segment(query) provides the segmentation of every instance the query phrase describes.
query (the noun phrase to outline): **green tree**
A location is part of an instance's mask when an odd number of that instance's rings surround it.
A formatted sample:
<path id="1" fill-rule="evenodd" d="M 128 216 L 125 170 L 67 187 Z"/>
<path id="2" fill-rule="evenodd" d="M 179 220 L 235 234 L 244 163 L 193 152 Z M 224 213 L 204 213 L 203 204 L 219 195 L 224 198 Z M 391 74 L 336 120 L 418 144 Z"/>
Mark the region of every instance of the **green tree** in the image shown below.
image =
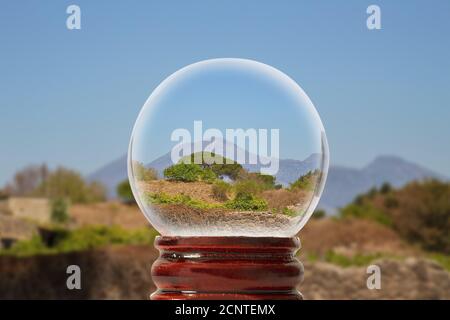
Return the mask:
<path id="1" fill-rule="evenodd" d="M 135 201 L 130 184 L 128 179 L 125 180 L 118 184 L 116 189 L 117 191 L 117 193 L 123 202 L 128 203 L 135 203 Z"/>
<path id="2" fill-rule="evenodd" d="M 417 243 L 427 250 L 442 252 L 446 254 L 450 254 L 450 238 L 448 230 L 450 230 L 450 184 L 436 180 L 427 180 L 425 181 L 413 182 L 400 189 L 390 189 L 388 192 L 383 186 L 380 190 L 372 189 L 367 193 L 356 198 L 354 202 L 346 206 L 340 210 L 340 217 L 346 217 L 362 218 L 373 220 L 392 227 L 404 239 L 412 243 Z"/>
<path id="3" fill-rule="evenodd" d="M 275 182 L 276 178 L 274 176 L 258 173 L 260 172 L 252 172 L 242 171 L 238 179 L 239 183 L 241 181 L 252 181 L 259 185 L 261 190 L 265 190 L 274 189 L 276 188 Z"/>
<path id="4" fill-rule="evenodd" d="M 9 182 L 5 188 L 8 194 L 12 195 L 21 196 L 28 196 L 32 194 L 40 184 L 41 184 L 47 179 L 49 172 L 46 163 L 41 165 L 31 165 L 24 168 L 16 172 L 11 182 Z"/>
<path id="5" fill-rule="evenodd" d="M 382 194 L 386 194 L 392 191 L 392 186 L 387 182 L 386 182 L 382 184 L 380 188 L 380 191 Z"/>
<path id="6" fill-rule="evenodd" d="M 210 169 L 217 177 L 226 176 L 233 180 L 236 180 L 244 170 L 242 166 L 238 163 L 230 159 L 225 158 L 217 154 L 208 152 L 201 152 L 199 153 L 193 153 L 189 156 L 185 157 L 179 161 L 181 163 L 192 164 L 196 164 L 200 165 L 204 169 Z"/>
<path id="7" fill-rule="evenodd" d="M 312 216 L 313 219 L 321 219 L 326 217 L 326 213 L 325 210 L 317 209 L 316 209 Z"/>
<path id="8" fill-rule="evenodd" d="M 85 203 L 103 201 L 106 199 L 106 192 L 104 187 L 100 184 L 96 182 L 86 183 L 82 177 L 78 172 L 62 167 L 60 167 L 49 174 L 46 180 L 41 183 L 35 190 L 33 193 L 36 196 L 43 196 L 54 199 L 62 198 L 70 200 L 73 203 Z"/>
<path id="9" fill-rule="evenodd" d="M 403 237 L 410 241 L 421 244 L 423 248 L 428 250 L 439 251 L 450 255 L 450 184 L 435 180 L 426 180 L 428 181 L 414 182 L 409 184 L 395 193 L 396 205 L 389 211 L 392 216 L 394 227 Z"/>
<path id="10" fill-rule="evenodd" d="M 66 222 L 69 218 L 68 209 L 68 205 L 67 201 L 63 198 L 57 198 L 52 201 L 51 208 L 51 220 L 56 223 L 62 223 Z"/>
<path id="11" fill-rule="evenodd" d="M 367 219 L 375 221 L 384 225 L 391 226 L 393 225 L 392 218 L 385 211 L 377 207 L 373 203 L 365 201 L 367 202 L 360 204 L 353 203 L 346 206 L 340 210 L 340 216 L 344 218 L 356 218 Z"/>
<path id="12" fill-rule="evenodd" d="M 192 182 L 199 180 L 200 176 L 202 172 L 202 168 L 198 165 L 194 164 L 179 163 L 171 166 L 163 170 L 164 176 L 169 180 L 175 181 Z"/>

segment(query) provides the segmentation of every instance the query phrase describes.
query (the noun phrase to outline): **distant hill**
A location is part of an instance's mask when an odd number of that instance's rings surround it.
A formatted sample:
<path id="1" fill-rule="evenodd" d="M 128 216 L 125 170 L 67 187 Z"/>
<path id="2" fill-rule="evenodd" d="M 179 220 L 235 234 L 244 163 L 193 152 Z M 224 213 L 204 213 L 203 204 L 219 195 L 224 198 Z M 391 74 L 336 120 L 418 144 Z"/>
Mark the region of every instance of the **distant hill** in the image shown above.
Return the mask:
<path id="1" fill-rule="evenodd" d="M 361 169 L 349 168 L 335 165 L 330 167 L 327 181 L 324 193 L 319 206 L 332 214 L 339 208 L 351 202 L 357 195 L 365 192 L 375 186 L 379 187 L 382 183 L 387 182 L 396 187 L 400 187 L 409 182 L 415 180 L 420 180 L 426 178 L 437 178 L 443 180 L 447 180 L 447 178 L 432 171 L 398 157 L 392 156 L 380 156 Z M 115 197 L 115 189 L 118 183 L 127 178 L 127 156 L 125 155 L 106 165 L 88 176 L 88 180 L 92 181 L 94 180 L 99 181 L 105 185 L 108 189 L 108 193 L 110 197 Z M 318 167 L 320 160 L 320 154 L 313 154 L 304 160 L 280 159 L 280 167 L 277 176 L 277 182 L 286 185 L 293 181 L 303 174 Z M 161 177 L 163 169 L 171 165 L 170 152 L 147 164 L 157 170 Z M 260 167 L 259 165 L 243 165 L 248 171 L 258 171 Z"/>
<path id="2" fill-rule="evenodd" d="M 414 180 L 421 180 L 427 178 L 435 178 L 443 180 L 449 179 L 423 167 L 395 156 L 379 156 L 366 166 L 360 169 L 348 168 L 340 166 L 331 166 L 329 170 L 326 186 L 320 202 L 320 206 L 332 213 L 335 209 L 343 206 L 349 203 L 359 194 L 366 192 L 373 187 L 378 187 L 386 181 L 395 187 L 400 187 Z"/>
<path id="3" fill-rule="evenodd" d="M 116 195 L 116 186 L 121 182 L 127 178 L 127 153 L 119 158 L 105 165 L 94 172 L 87 176 L 87 181 L 100 181 L 107 189 L 109 198 L 114 198 Z"/>

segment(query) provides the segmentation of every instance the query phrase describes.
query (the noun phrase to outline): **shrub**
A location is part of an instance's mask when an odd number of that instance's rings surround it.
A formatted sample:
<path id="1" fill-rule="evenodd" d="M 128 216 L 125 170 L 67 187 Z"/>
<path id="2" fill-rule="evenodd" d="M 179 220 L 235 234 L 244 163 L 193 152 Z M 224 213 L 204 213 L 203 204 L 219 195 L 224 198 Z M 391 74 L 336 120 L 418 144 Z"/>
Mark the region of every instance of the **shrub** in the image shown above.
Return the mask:
<path id="1" fill-rule="evenodd" d="M 382 184 L 380 188 L 380 193 L 382 194 L 386 194 L 392 191 L 392 188 L 390 184 L 386 182 Z"/>
<path id="2" fill-rule="evenodd" d="M 265 174 L 256 173 L 257 175 L 257 179 L 262 183 L 264 188 L 267 189 L 271 189 L 275 188 L 275 182 L 276 178 L 274 176 Z"/>
<path id="3" fill-rule="evenodd" d="M 315 171 L 310 171 L 308 172 L 304 175 L 300 176 L 297 180 L 290 184 L 290 189 L 293 190 L 297 189 L 311 191 L 315 188 L 315 184 L 320 174 L 320 170 L 313 170 Z"/>
<path id="4" fill-rule="evenodd" d="M 400 189 L 396 190 L 392 189 L 387 192 L 385 187 L 384 190 L 371 189 L 368 193 L 357 198 L 357 201 L 341 209 L 341 217 L 349 217 L 367 218 L 393 227 L 401 237 L 410 242 L 419 244 L 424 249 L 448 254 L 450 251 L 450 237 L 448 236 L 450 227 L 450 184 L 434 180 L 428 180 L 419 182 L 413 182 Z"/>
<path id="5" fill-rule="evenodd" d="M 51 220 L 56 223 L 62 223 L 66 222 L 69 218 L 68 209 L 68 205 L 67 201 L 63 198 L 58 198 L 54 200 L 53 200 L 51 204 Z"/>
<path id="6" fill-rule="evenodd" d="M 243 180 L 238 182 L 234 185 L 235 195 L 236 193 L 236 198 L 251 198 L 256 195 L 260 194 L 262 190 L 262 186 L 257 182 L 253 180 Z"/>
<path id="7" fill-rule="evenodd" d="M 106 199 L 106 190 L 100 183 L 94 182 L 88 184 L 78 172 L 61 167 L 60 167 L 49 174 L 47 178 L 41 183 L 33 193 L 33 195 L 39 196 L 43 196 L 54 199 L 63 198 L 70 200 L 73 203 L 86 203 L 102 201 Z"/>
<path id="8" fill-rule="evenodd" d="M 372 199 L 377 195 L 378 191 L 376 187 L 372 187 L 366 194 L 365 197 L 369 199 Z"/>
<path id="9" fill-rule="evenodd" d="M 228 194 L 231 190 L 231 185 L 223 181 L 219 180 L 220 181 L 215 182 L 212 188 L 212 193 L 214 198 L 220 201 L 224 201 L 228 200 Z"/>
<path id="10" fill-rule="evenodd" d="M 216 177 L 224 176 L 228 177 L 235 181 L 244 170 L 240 164 L 232 160 L 223 157 L 214 153 L 206 152 L 202 152 L 200 153 L 193 153 L 189 156 L 185 157 L 180 160 L 180 163 L 193 164 L 199 165 L 204 169 L 209 169 L 214 173 Z M 197 160 L 200 159 L 202 163 L 196 163 L 195 160 Z"/>
<path id="11" fill-rule="evenodd" d="M 264 199 L 258 198 L 236 198 L 232 200 L 227 202 L 226 201 L 225 207 L 230 209 L 246 211 L 263 211 L 268 209 L 268 207 L 267 203 Z"/>
<path id="12" fill-rule="evenodd" d="M 200 180 L 205 182 L 210 183 L 214 182 L 217 178 L 216 174 L 210 169 L 208 168 L 205 169 L 204 168 L 200 175 Z"/>
<path id="13" fill-rule="evenodd" d="M 390 209 L 397 208 L 399 204 L 397 199 L 393 195 L 389 195 L 384 198 L 384 206 L 388 209 Z"/>
<path id="14" fill-rule="evenodd" d="M 353 204 L 348 205 L 340 210 L 340 217 L 347 218 L 361 218 L 366 219 L 373 220 L 387 226 L 392 226 L 392 220 L 390 216 L 385 212 L 380 209 L 376 208 L 373 204 L 369 203 L 365 203 L 361 205 Z"/>
<path id="15" fill-rule="evenodd" d="M 258 184 L 260 190 L 266 190 L 275 189 L 275 182 L 276 178 L 275 177 L 270 175 L 262 174 L 255 172 L 243 172 L 240 176 L 238 180 L 241 181 L 252 181 Z"/>
<path id="16" fill-rule="evenodd" d="M 48 177 L 49 172 L 48 168 L 46 164 L 40 165 L 34 165 L 28 166 L 20 170 L 15 173 L 12 181 L 8 183 L 5 189 L 6 193 L 11 195 L 20 196 L 28 196 L 33 194 L 36 190 Z"/>
<path id="17" fill-rule="evenodd" d="M 209 209 L 221 207 L 220 205 L 207 203 L 198 199 L 194 199 L 187 195 L 183 194 L 179 194 L 172 196 L 162 192 L 157 193 L 147 193 L 147 199 L 150 203 L 155 204 L 176 204 L 180 205 L 180 204 L 199 209 Z"/>
<path id="18" fill-rule="evenodd" d="M 233 180 L 236 180 L 244 170 L 242 166 L 240 164 L 236 163 L 225 163 L 221 164 L 215 164 L 211 165 L 211 170 L 218 176 L 226 176 Z"/>
<path id="19" fill-rule="evenodd" d="M 148 168 L 144 166 L 141 162 L 135 161 L 134 161 L 132 166 L 134 177 L 139 181 L 146 181 L 157 180 L 158 178 L 158 174 L 156 170 L 152 168 Z"/>
<path id="20" fill-rule="evenodd" d="M 116 189 L 117 191 L 117 193 L 123 202 L 128 203 L 135 203 L 135 201 L 130 184 L 128 179 L 118 184 Z"/>
<path id="21" fill-rule="evenodd" d="M 293 217 L 299 215 L 297 214 L 299 213 L 294 210 L 286 207 L 284 208 L 283 208 L 282 212 L 283 214 L 288 216 Z"/>
<path id="22" fill-rule="evenodd" d="M 65 230 L 59 233 L 55 243 L 50 247 L 46 246 L 44 242 L 40 236 L 36 235 L 30 240 L 20 241 L 16 243 L 9 249 L 0 250 L 0 254 L 14 255 L 19 256 L 27 256 L 39 254 L 55 254 L 74 251 L 78 251 L 92 249 L 108 245 L 137 244 L 145 244 L 150 245 L 153 241 L 157 233 L 154 229 L 126 230 L 116 226 L 111 227 L 103 226 L 89 227 L 85 227 L 71 231 Z"/>
<path id="23" fill-rule="evenodd" d="M 318 209 L 317 211 L 316 209 L 312 216 L 312 218 L 317 219 L 321 219 L 325 217 L 326 217 L 326 213 L 325 210 Z"/>
<path id="24" fill-rule="evenodd" d="M 56 250 L 62 252 L 74 251 L 91 249 L 107 245 L 132 244 L 150 244 L 155 236 L 155 233 L 149 230 L 144 229 L 140 230 L 130 231 L 117 226 L 108 227 L 104 226 L 97 226 L 95 227 L 87 227 L 76 230 L 70 233 L 56 245 Z"/>
<path id="25" fill-rule="evenodd" d="M 409 241 L 420 244 L 425 249 L 450 254 L 450 238 L 449 234 L 450 226 L 450 184 L 434 180 L 427 180 L 429 181 L 414 182 L 395 192 L 395 197 L 398 202 L 398 206 L 390 210 L 395 230 L 402 236 Z"/>
<path id="26" fill-rule="evenodd" d="M 16 242 L 11 248 L 7 249 L 0 250 L 0 254 L 5 254 L 19 256 L 28 256 L 38 254 L 50 253 L 50 249 L 46 247 L 42 239 L 38 235 L 34 235 L 30 240 L 24 240 Z"/>
<path id="27" fill-rule="evenodd" d="M 200 165 L 195 164 L 191 164 L 179 163 L 169 167 L 164 170 L 164 176 L 169 180 L 175 181 L 192 182 L 200 180 L 202 173 L 203 175 L 203 170 Z"/>

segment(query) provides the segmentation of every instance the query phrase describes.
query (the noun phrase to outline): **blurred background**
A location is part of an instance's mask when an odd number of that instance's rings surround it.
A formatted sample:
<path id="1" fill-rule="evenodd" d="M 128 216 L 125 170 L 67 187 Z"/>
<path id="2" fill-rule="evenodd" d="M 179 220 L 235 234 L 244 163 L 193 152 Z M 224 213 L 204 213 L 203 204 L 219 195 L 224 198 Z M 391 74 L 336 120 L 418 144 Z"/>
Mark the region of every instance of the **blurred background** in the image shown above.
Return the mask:
<path id="1" fill-rule="evenodd" d="M 450 150 L 449 145 L 450 57 L 450 3 L 446 1 L 410 1 L 406 4 L 392 1 L 286 1 L 281 4 L 270 1 L 221 2 L 199 1 L 154 1 L 118 2 L 81 1 L 71 2 L 8 1 L 3 3 L 0 15 L 0 169 L 0 299 L 69 299 L 74 298 L 145 299 L 154 288 L 150 276 L 150 265 L 158 255 L 152 244 L 156 234 L 136 206 L 127 180 L 126 154 L 132 127 L 140 109 L 149 95 L 162 80 L 183 66 L 205 59 L 221 57 L 248 58 L 269 64 L 289 75 L 307 92 L 321 116 L 329 140 L 331 164 L 324 194 L 313 218 L 299 234 L 303 247 L 298 253 L 306 268 L 305 280 L 300 289 L 307 299 L 450 299 Z M 82 268 L 82 290 L 68 290 L 66 268 L 74 263 Z M 66 26 L 67 6 L 77 4 L 81 10 L 81 30 L 69 30 Z M 381 290 L 368 290 L 366 266 L 379 265 L 382 273 Z M 381 8 L 381 30 L 368 30 L 366 8 L 373 3 Z"/>

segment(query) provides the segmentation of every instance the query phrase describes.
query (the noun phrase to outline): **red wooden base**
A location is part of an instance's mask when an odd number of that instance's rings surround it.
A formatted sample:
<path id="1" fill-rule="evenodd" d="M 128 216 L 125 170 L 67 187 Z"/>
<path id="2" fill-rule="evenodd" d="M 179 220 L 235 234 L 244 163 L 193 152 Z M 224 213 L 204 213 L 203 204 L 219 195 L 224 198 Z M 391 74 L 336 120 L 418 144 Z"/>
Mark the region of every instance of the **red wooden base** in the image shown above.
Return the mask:
<path id="1" fill-rule="evenodd" d="M 295 254 L 301 246 L 298 237 L 287 238 L 224 237 L 156 237 L 155 246 L 160 252 L 160 256 L 152 266 L 152 274 L 153 280 L 158 289 L 150 297 L 154 300 L 167 300 L 171 299 L 196 300 L 223 299 L 231 300 L 240 299 L 282 299 L 301 300 L 302 296 L 296 288 L 303 278 L 303 265 L 296 259 Z"/>

